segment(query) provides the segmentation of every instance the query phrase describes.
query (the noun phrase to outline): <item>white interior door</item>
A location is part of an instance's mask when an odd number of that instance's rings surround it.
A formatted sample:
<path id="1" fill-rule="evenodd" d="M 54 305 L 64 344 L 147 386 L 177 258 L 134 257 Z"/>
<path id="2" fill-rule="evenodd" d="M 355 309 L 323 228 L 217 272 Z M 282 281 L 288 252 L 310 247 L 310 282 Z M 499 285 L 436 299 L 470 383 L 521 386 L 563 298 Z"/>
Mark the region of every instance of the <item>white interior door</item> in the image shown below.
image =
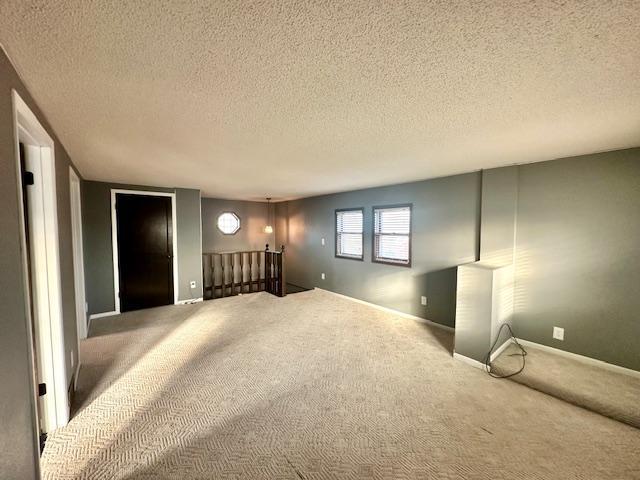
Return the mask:
<path id="1" fill-rule="evenodd" d="M 37 383 L 47 385 L 49 391 L 47 395 L 38 397 L 38 409 L 40 417 L 40 430 L 45 433 L 55 428 L 56 410 L 55 400 L 51 401 L 55 394 L 53 390 L 54 380 L 53 358 L 48 358 L 52 353 L 50 345 L 51 340 L 49 300 L 49 274 L 48 270 L 46 244 L 44 240 L 46 236 L 45 218 L 43 201 L 44 197 L 40 147 L 26 144 L 24 148 L 26 170 L 33 173 L 33 185 L 26 187 L 27 205 L 27 225 L 29 237 L 30 262 L 34 347 Z"/>

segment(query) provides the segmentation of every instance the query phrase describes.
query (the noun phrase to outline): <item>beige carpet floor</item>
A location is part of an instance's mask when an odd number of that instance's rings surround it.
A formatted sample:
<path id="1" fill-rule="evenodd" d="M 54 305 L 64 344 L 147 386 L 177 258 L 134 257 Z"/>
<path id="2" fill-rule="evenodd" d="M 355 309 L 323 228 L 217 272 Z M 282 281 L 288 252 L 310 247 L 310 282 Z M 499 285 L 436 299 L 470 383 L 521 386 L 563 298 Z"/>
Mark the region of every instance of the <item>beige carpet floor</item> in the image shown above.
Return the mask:
<path id="1" fill-rule="evenodd" d="M 492 379 L 486 373 L 451 358 L 452 334 L 320 291 L 316 290 L 279 298 L 263 293 L 216 300 L 194 305 L 164 307 L 93 321 L 90 338 L 83 342 L 77 412 L 69 424 L 51 434 L 42 458 L 43 479 L 218 479 L 237 478 L 292 479 L 419 478 L 446 479 L 640 479 L 640 430 L 512 382 Z"/>
<path id="2" fill-rule="evenodd" d="M 640 428 L 640 378 L 619 373 L 562 356 L 533 347 L 525 346 L 527 352 L 525 370 L 509 379 L 576 405 Z M 499 374 L 507 374 L 518 371 L 522 364 L 520 350 L 516 345 L 510 345 L 493 363 L 494 371 Z"/>

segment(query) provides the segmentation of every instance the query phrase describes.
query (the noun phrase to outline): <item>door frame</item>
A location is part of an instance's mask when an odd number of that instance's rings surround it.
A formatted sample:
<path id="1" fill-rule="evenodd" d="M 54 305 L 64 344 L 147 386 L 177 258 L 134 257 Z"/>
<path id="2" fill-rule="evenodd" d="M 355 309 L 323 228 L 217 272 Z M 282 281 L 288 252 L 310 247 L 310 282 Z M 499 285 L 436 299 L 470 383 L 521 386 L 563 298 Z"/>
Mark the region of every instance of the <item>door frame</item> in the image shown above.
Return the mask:
<path id="1" fill-rule="evenodd" d="M 34 365 L 42 369 L 42 377 L 47 386 L 47 392 L 43 399 L 44 411 L 43 426 L 45 431 L 49 432 L 68 423 L 70 412 L 67 390 L 66 356 L 65 352 L 58 223 L 55 160 L 55 143 L 16 90 L 12 88 L 14 135 L 14 145 L 16 156 L 19 214 L 21 227 L 20 236 L 22 255 L 27 330 L 29 338 L 28 348 Z M 39 235 L 32 236 L 31 241 L 35 255 L 31 259 L 37 274 L 32 276 L 33 293 L 28 285 L 29 266 L 27 254 L 26 225 L 24 221 L 25 206 L 23 202 L 19 144 L 22 139 L 34 158 L 32 166 L 36 187 L 33 191 L 35 201 L 29 212 L 32 223 L 37 225 Z M 39 432 L 37 405 L 39 399 L 37 395 L 35 370 L 31 367 L 33 382 L 34 431 Z M 34 339 L 38 347 L 38 356 L 33 349 Z M 32 294 L 35 313 L 31 311 L 31 298 Z M 32 336 L 32 325 L 36 334 L 36 340 Z"/>
<path id="2" fill-rule="evenodd" d="M 83 247 L 82 217 L 81 200 L 81 187 L 80 180 L 73 167 L 69 166 L 69 177 L 70 205 L 72 240 L 73 266 L 74 268 L 74 283 L 77 331 L 78 343 L 76 369 L 74 373 L 74 390 L 76 384 L 81 361 L 80 352 L 80 341 L 87 338 L 88 332 L 86 300 L 84 268 Z"/>
<path id="3" fill-rule="evenodd" d="M 173 278 L 173 284 L 174 304 L 178 304 L 178 284 L 179 286 L 178 271 L 177 238 L 176 198 L 175 192 L 164 192 L 141 190 L 111 189 L 112 248 L 113 254 L 114 298 L 115 314 L 121 313 L 120 307 L 119 288 L 119 272 L 118 259 L 119 257 L 117 231 L 117 221 L 116 198 L 117 194 L 127 194 L 164 197 L 170 197 L 171 201 L 172 217 L 172 236 L 173 270 L 172 274 Z"/>

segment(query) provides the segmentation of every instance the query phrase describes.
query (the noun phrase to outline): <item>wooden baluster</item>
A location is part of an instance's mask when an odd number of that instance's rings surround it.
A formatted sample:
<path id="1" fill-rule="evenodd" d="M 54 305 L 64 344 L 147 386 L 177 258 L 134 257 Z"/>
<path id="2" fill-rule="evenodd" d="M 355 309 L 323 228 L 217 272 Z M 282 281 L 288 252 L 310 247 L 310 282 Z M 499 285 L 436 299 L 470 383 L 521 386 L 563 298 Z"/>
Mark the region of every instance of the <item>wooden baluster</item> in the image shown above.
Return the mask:
<path id="1" fill-rule="evenodd" d="M 252 289 L 253 276 L 253 255 L 252 251 L 248 251 L 248 281 L 249 285 L 248 292 L 252 294 L 253 288 Z"/>
<path id="2" fill-rule="evenodd" d="M 215 258 L 213 254 L 210 254 L 209 257 L 210 264 L 209 267 L 211 279 L 212 296 L 210 297 L 215 300 L 215 266 L 214 264 Z"/>
<path id="3" fill-rule="evenodd" d="M 278 267 L 279 255 L 275 252 L 272 253 L 273 257 L 273 289 L 272 294 L 277 295 L 279 287 L 279 282 L 278 284 L 279 276 L 279 271 Z"/>
<path id="4" fill-rule="evenodd" d="M 257 278 L 256 291 L 259 291 L 260 271 L 260 253 L 259 251 L 253 253 L 257 254 L 255 256 L 255 269 L 257 274 Z M 254 276 L 254 282 L 255 280 L 255 274 Z"/>
<path id="5" fill-rule="evenodd" d="M 239 256 L 240 276 L 240 294 L 244 294 L 244 266 L 243 262 L 244 252 L 239 252 Z"/>
<path id="6" fill-rule="evenodd" d="M 265 250 L 265 260 L 264 264 L 265 272 L 265 291 L 269 292 L 270 290 L 270 256 L 268 250 L 269 250 L 269 246 L 267 243 Z"/>
<path id="7" fill-rule="evenodd" d="M 273 294 L 275 286 L 275 256 L 273 252 L 269 252 L 269 276 L 270 280 L 269 287 L 269 292 Z"/>
<path id="8" fill-rule="evenodd" d="M 231 253 L 230 255 L 231 273 L 231 281 L 230 285 L 231 291 L 230 297 L 235 295 L 235 287 L 234 289 L 235 281 L 235 253 Z"/>
<path id="9" fill-rule="evenodd" d="M 280 289 L 279 296 L 284 297 L 286 294 L 286 289 L 285 266 L 285 261 L 284 257 L 285 253 L 285 248 L 283 244 L 281 247 L 281 252 L 279 256 L 279 275 Z"/>
<path id="10" fill-rule="evenodd" d="M 214 274 L 214 278 L 213 283 L 214 281 L 214 287 L 216 284 L 216 278 L 218 275 L 219 269 L 222 267 L 219 267 L 217 262 L 220 258 L 219 257 L 221 256 L 217 255 L 214 255 L 212 259 L 213 263 Z M 215 295 L 214 298 L 216 298 Z"/>
<path id="11" fill-rule="evenodd" d="M 253 256 L 251 251 L 249 251 L 248 254 L 248 268 L 249 272 L 248 279 L 249 286 L 248 293 L 252 293 L 252 282 L 253 278 L 252 269 L 252 256 Z"/>
<path id="12" fill-rule="evenodd" d="M 215 263 L 215 258 L 213 254 L 208 255 L 208 256 L 210 264 L 209 266 L 210 270 L 211 282 L 211 298 L 215 300 L 215 266 L 214 261 Z"/>
<path id="13" fill-rule="evenodd" d="M 275 294 L 277 290 L 277 255 L 275 252 L 271 252 L 272 272 L 272 277 L 271 294 Z"/>
<path id="14" fill-rule="evenodd" d="M 260 272 L 259 267 L 260 269 L 259 256 L 259 252 L 257 252 L 256 255 L 254 264 L 255 266 L 254 267 L 257 271 L 258 282 L 257 285 L 256 291 L 259 291 L 259 282 Z M 254 276 L 254 282 L 255 280 L 255 274 Z M 254 253 L 253 251 L 252 254 Z"/>
<path id="15" fill-rule="evenodd" d="M 222 276 L 221 281 L 222 297 L 224 298 L 226 295 L 226 278 L 225 280 L 226 275 L 225 254 L 221 254 L 220 256 L 221 260 L 221 268 Z"/>
<path id="16" fill-rule="evenodd" d="M 268 285 L 266 290 L 270 293 L 272 292 L 272 282 L 273 278 L 272 274 L 273 264 L 273 260 L 271 252 L 269 252 L 265 255 L 268 255 L 268 263 L 267 261 L 268 269 Z"/>
<path id="17" fill-rule="evenodd" d="M 269 279 L 269 270 L 270 272 L 269 263 L 269 256 L 268 252 L 265 252 L 264 261 L 264 287 L 265 291 L 268 291 Z"/>

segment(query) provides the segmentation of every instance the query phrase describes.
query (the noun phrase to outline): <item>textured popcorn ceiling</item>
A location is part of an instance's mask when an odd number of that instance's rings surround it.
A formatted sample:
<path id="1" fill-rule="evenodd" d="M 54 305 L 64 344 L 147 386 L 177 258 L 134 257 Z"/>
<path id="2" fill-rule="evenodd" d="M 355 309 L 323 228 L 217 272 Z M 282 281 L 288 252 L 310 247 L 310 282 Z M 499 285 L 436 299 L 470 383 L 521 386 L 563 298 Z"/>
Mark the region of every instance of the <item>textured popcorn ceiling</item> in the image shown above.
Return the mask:
<path id="1" fill-rule="evenodd" d="M 19 0 L 1 0 L 0 5 L 0 40 L 85 178 L 138 184 L 197 187 L 209 196 L 252 199 L 268 196 L 286 198 L 421 179 L 485 168 L 640 145 L 640 1 L 368 1 L 147 1 L 121 2 L 74 0 L 38 2 Z"/>

